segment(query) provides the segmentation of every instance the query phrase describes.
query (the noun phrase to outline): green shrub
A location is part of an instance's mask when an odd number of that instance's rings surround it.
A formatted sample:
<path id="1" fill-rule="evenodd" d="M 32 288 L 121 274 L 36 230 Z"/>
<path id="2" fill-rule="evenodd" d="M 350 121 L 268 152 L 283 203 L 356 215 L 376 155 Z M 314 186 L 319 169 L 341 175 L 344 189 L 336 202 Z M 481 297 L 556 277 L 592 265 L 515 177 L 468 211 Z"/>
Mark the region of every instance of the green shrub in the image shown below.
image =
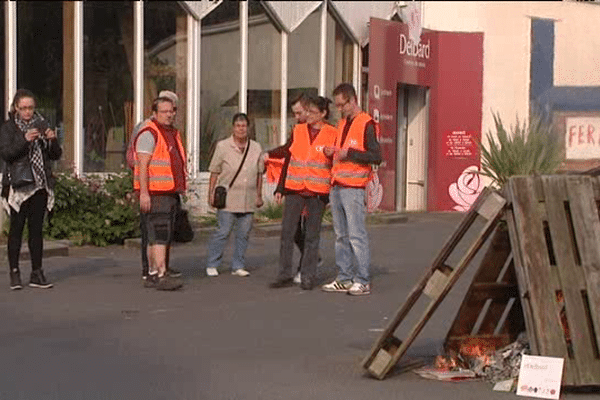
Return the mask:
<path id="1" fill-rule="evenodd" d="M 48 237 L 56 239 L 68 239 L 77 245 L 90 244 L 97 246 L 105 246 L 110 244 L 121 243 L 127 238 L 139 236 L 139 207 L 133 191 L 131 170 L 122 173 L 109 176 L 106 180 L 92 176 L 80 177 L 67 173 L 58 174 L 55 189 L 55 202 L 52 215 L 45 227 L 45 233 Z"/>

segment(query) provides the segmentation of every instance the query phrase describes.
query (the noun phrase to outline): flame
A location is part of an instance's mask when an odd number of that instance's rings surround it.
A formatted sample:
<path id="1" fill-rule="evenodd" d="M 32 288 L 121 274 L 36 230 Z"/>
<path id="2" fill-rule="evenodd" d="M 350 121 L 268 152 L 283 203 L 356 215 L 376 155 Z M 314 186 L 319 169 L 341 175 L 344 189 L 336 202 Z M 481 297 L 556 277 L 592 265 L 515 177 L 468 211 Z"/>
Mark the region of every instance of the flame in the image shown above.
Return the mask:
<path id="1" fill-rule="evenodd" d="M 450 371 L 451 371 L 456 368 L 457 368 L 457 364 L 456 360 L 452 357 L 445 357 L 440 355 L 436 357 L 435 362 L 435 368 L 439 370 Z"/>
<path id="2" fill-rule="evenodd" d="M 484 344 L 475 342 L 475 344 L 468 343 L 466 342 L 461 345 L 459 352 L 464 358 L 471 359 L 479 359 L 483 365 L 490 365 L 492 361 L 492 357 L 491 356 L 495 350 L 495 348 L 490 346 L 485 346 Z"/>

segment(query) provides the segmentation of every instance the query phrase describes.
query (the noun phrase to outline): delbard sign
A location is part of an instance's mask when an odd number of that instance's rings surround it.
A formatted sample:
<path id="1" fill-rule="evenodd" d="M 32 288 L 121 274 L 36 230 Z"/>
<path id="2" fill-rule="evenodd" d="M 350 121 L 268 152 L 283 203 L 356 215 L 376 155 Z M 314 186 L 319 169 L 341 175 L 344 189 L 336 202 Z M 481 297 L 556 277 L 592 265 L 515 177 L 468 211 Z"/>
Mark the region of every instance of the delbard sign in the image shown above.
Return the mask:
<path id="1" fill-rule="evenodd" d="M 565 145 L 567 159 L 575 160 L 600 159 L 600 118 L 584 117 L 568 117 L 566 120 Z"/>
<path id="2" fill-rule="evenodd" d="M 427 41 L 427 44 L 417 43 L 403 34 L 400 34 L 399 51 L 401 55 L 405 54 L 411 56 L 428 59 L 430 58 L 430 40 Z"/>

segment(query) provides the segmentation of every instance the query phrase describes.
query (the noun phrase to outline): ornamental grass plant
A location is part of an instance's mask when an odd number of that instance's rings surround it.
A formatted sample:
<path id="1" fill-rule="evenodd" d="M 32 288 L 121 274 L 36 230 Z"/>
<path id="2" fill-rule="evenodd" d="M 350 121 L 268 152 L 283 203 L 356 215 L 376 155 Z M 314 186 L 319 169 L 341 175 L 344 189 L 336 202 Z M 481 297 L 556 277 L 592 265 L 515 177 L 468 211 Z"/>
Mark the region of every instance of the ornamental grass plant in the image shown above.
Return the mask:
<path id="1" fill-rule="evenodd" d="M 552 125 L 549 121 L 535 113 L 530 120 L 521 122 L 517 115 L 515 125 L 510 127 L 510 133 L 506 129 L 498 112 L 493 114 L 496 132 L 494 136 L 491 131 L 487 133 L 488 148 L 484 147 L 481 142 L 478 143 L 481 154 L 481 175 L 491 178 L 494 184 L 500 188 L 504 188 L 510 177 L 520 175 L 532 175 L 551 174 L 555 172 L 563 161 L 563 152 Z"/>

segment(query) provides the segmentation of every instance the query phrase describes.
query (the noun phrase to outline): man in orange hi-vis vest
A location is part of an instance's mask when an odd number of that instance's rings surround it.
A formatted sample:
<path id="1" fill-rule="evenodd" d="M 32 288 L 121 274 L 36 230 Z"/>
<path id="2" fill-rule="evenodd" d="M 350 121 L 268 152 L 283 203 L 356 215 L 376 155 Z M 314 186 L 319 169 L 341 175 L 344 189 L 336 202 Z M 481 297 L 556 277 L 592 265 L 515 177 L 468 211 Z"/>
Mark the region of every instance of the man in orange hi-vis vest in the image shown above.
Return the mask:
<path id="1" fill-rule="evenodd" d="M 176 112 L 173 101 L 166 97 L 159 97 L 153 101 L 152 107 L 153 115 L 140 130 L 135 145 L 134 188 L 139 194 L 140 208 L 141 213 L 145 214 L 146 229 L 148 237 L 148 256 L 150 264 L 149 274 L 144 283 L 145 287 L 155 288 L 159 290 L 176 290 L 182 286 L 181 280 L 166 273 L 168 267 L 170 248 L 173 237 L 174 217 L 180 205 L 180 194 L 186 190 L 185 153 L 179 131 L 173 127 Z"/>
<path id="2" fill-rule="evenodd" d="M 338 124 L 338 135 L 335 145 L 324 149 L 325 155 L 333 157 L 332 178 L 332 186 L 330 192 L 330 198 L 334 229 L 336 234 L 335 255 L 338 272 L 337 278 L 332 282 L 322 286 L 322 290 L 328 292 L 342 292 L 352 295 L 369 295 L 371 290 L 370 277 L 370 253 L 368 237 L 365 225 L 366 207 L 366 188 L 371 172 L 371 164 L 379 165 L 382 160 L 379 144 L 377 140 L 379 127 L 373 119 L 358 106 L 355 88 L 350 83 L 342 83 L 333 90 L 334 103 L 340 112 L 342 117 Z M 352 265 L 353 254 L 357 260 L 357 269 L 353 272 Z"/>
<path id="3" fill-rule="evenodd" d="M 126 154 L 126 160 L 128 165 L 132 171 L 135 169 L 135 157 L 136 151 L 135 146 L 137 142 L 138 135 L 142 130 L 145 127 L 152 122 L 153 116 L 151 115 L 145 120 L 137 124 L 133 129 L 132 133 Z M 142 267 L 142 275 L 143 281 L 147 279 L 149 271 L 148 248 L 146 226 L 146 218 L 147 214 L 141 214 L 140 218 L 141 240 L 141 244 L 140 248 Z M 158 95 L 158 97 L 166 97 L 172 100 L 174 106 L 175 116 L 177 111 L 178 96 L 174 92 L 167 90 L 162 90 Z M 181 272 L 172 268 L 168 268 L 167 272 L 170 276 L 177 277 L 181 276 Z"/>
<path id="4" fill-rule="evenodd" d="M 285 175 L 287 166 L 284 165 L 284 161 L 286 150 L 290 145 L 291 135 L 287 143 L 267 152 L 268 156 L 265 160 L 266 176 L 267 182 L 281 184 L 280 177 Z M 294 235 L 294 242 L 298 248 L 301 254 L 297 272 L 294 278 L 294 283 L 301 284 L 301 266 L 304 255 L 304 248 L 306 232 L 306 210 L 305 208 L 298 223 L 296 231 Z M 308 115 L 308 96 L 302 93 L 291 101 L 291 109 L 296 125 L 306 123 Z M 323 260 L 319 253 L 317 266 L 322 266 Z"/>

